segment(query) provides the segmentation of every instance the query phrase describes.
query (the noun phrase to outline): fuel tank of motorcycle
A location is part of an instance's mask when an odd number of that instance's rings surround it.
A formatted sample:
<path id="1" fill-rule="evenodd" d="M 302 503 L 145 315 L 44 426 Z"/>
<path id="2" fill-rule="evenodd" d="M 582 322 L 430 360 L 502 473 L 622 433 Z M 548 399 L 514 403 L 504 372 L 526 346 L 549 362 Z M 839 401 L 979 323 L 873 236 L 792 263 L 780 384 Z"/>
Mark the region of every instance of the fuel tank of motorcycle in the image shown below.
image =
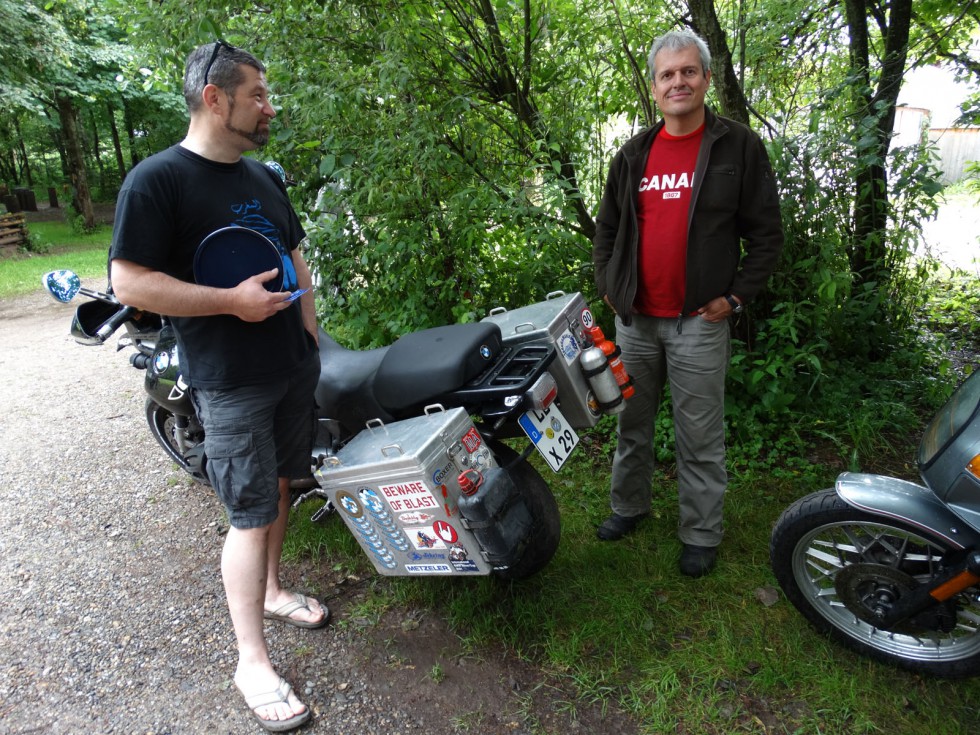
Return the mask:
<path id="1" fill-rule="evenodd" d="M 188 388 L 180 371 L 179 352 L 176 337 L 171 327 L 167 326 L 162 329 L 153 354 L 146 369 L 145 378 L 145 391 L 156 402 L 176 415 L 191 415 L 193 411 Z"/>

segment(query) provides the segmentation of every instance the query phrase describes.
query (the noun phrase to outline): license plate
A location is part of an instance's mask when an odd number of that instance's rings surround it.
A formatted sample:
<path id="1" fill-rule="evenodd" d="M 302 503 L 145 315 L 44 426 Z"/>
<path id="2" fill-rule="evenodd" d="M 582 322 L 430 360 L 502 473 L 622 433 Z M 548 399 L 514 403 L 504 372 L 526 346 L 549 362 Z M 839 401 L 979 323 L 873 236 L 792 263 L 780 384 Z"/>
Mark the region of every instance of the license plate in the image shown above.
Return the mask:
<path id="1" fill-rule="evenodd" d="M 558 472 L 570 456 L 579 441 L 579 437 L 554 403 L 546 409 L 528 411 L 519 420 L 520 425 L 553 471 Z"/>

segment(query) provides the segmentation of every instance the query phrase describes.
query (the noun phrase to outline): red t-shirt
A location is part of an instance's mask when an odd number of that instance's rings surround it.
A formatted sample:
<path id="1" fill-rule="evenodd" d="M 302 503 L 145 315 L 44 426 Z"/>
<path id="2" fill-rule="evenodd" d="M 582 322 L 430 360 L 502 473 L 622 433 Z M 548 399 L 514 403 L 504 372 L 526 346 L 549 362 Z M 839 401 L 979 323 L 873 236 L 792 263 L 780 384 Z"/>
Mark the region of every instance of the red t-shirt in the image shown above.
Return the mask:
<path id="1" fill-rule="evenodd" d="M 634 303 L 635 309 L 642 314 L 659 317 L 674 317 L 681 313 L 684 304 L 686 275 L 687 225 L 695 165 L 704 130 L 703 124 L 697 131 L 677 138 L 662 129 L 655 139 L 638 192 L 637 212 L 639 233 L 638 262 L 638 288 Z"/>

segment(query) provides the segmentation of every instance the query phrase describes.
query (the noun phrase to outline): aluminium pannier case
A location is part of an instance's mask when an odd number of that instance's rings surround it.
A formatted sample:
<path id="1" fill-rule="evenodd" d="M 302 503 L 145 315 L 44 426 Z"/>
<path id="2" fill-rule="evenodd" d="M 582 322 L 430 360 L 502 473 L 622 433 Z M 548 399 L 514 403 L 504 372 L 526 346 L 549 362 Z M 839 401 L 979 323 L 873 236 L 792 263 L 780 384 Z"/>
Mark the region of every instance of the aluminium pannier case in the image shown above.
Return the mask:
<path id="1" fill-rule="evenodd" d="M 558 385 L 558 401 L 561 412 L 574 428 L 591 428 L 603 415 L 578 363 L 584 346 L 589 343 L 583 329 L 595 324 L 592 312 L 580 292 L 568 294 L 559 291 L 548 294 L 545 301 L 512 310 L 496 307 L 481 321 L 497 323 L 500 327 L 504 345 L 533 342 L 553 343 L 559 353 L 548 368 Z"/>
<path id="2" fill-rule="evenodd" d="M 378 572 L 384 575 L 486 575 L 494 567 L 485 559 L 475 535 L 463 525 L 458 509 L 459 475 L 466 469 L 484 471 L 497 464 L 464 408 L 444 410 L 439 407 L 421 416 L 386 424 L 374 420 L 316 472 L 318 482 Z"/>

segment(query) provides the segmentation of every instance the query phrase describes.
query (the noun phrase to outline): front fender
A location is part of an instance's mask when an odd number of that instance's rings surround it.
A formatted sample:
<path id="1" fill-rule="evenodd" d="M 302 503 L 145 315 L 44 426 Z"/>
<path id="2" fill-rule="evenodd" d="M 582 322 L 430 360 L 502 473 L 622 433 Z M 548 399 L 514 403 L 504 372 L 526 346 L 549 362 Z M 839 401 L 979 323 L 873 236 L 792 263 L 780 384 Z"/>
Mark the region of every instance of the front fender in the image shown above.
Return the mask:
<path id="1" fill-rule="evenodd" d="M 886 476 L 846 472 L 838 476 L 835 488 L 839 496 L 846 502 L 856 508 L 877 515 L 883 515 L 921 529 L 941 538 L 957 549 L 980 547 L 980 533 L 955 514 L 928 489 L 918 484 Z"/>

